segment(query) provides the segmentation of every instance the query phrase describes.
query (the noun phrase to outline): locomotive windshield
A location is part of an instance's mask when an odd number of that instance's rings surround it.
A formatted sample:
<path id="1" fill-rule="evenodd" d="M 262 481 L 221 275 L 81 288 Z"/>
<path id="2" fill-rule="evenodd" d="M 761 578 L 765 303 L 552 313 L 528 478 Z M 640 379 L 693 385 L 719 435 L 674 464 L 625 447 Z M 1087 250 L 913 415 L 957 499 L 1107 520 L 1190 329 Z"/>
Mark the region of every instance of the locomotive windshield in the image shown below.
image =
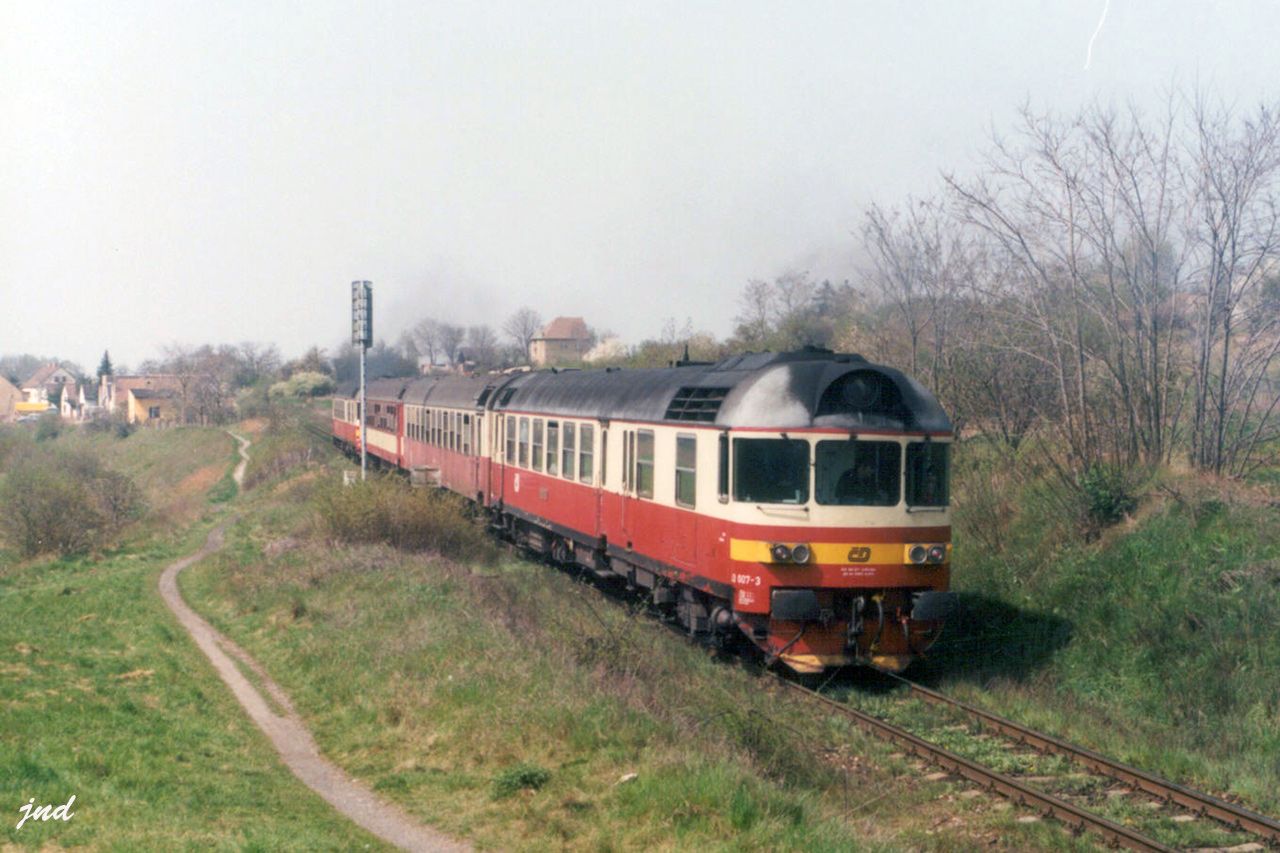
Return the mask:
<path id="1" fill-rule="evenodd" d="M 734 439 L 734 499 L 740 501 L 763 503 L 804 504 L 809 498 L 809 445 L 806 441 L 791 439 Z"/>
<path id="2" fill-rule="evenodd" d="M 906 460 L 906 489 L 908 506 L 946 506 L 949 502 L 949 445 L 944 443 L 926 443 L 916 442 L 908 445 Z"/>
<path id="3" fill-rule="evenodd" d="M 898 504 L 901 492 L 900 483 L 901 447 L 897 442 L 842 440 L 818 441 L 816 448 L 816 498 L 819 504 L 850 506 L 894 506 Z"/>

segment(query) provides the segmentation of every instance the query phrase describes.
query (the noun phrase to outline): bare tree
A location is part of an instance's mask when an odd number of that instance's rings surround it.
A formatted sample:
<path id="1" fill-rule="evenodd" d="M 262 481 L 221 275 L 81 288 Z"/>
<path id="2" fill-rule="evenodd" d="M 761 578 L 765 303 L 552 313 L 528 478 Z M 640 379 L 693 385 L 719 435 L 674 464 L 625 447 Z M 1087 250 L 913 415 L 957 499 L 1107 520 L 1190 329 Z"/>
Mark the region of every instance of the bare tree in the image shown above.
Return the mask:
<path id="1" fill-rule="evenodd" d="M 761 348 L 766 347 L 777 318 L 775 289 L 769 282 L 758 279 L 748 281 L 739 300 L 740 312 L 735 319 L 737 326 L 735 335 L 743 346 Z"/>
<path id="2" fill-rule="evenodd" d="M 432 318 L 424 318 L 409 331 L 420 355 L 425 355 L 429 365 L 434 366 L 442 353 L 441 338 L 442 327 L 440 322 Z"/>
<path id="3" fill-rule="evenodd" d="M 519 309 L 507 318 L 502 328 L 522 355 L 520 360 L 528 360 L 531 342 L 541 331 L 543 324 L 541 314 L 526 306 Z"/>
<path id="4" fill-rule="evenodd" d="M 1204 271 L 1197 294 L 1199 298 L 1192 436 L 1194 462 L 1217 472 L 1240 473 L 1251 466 L 1255 451 L 1273 433 L 1278 395 L 1262 393 L 1280 344 L 1274 318 L 1257 314 L 1267 301 L 1257 298 L 1276 269 L 1280 218 L 1277 195 L 1277 179 L 1280 168 L 1280 128 L 1275 110 L 1262 106 L 1252 115 L 1239 121 L 1229 108 L 1212 104 L 1200 93 L 1195 100 L 1193 149 L 1197 226 L 1194 233 L 1196 255 Z"/>
<path id="5" fill-rule="evenodd" d="M 439 329 L 438 348 L 440 353 L 445 359 L 448 364 L 456 364 L 458 360 L 458 353 L 466 338 L 466 330 L 462 326 L 445 323 L 439 323 Z"/>
<path id="6" fill-rule="evenodd" d="M 476 363 L 478 367 L 487 368 L 497 366 L 497 337 L 492 327 L 483 324 L 469 327 L 466 334 L 466 343 L 472 358 Z"/>

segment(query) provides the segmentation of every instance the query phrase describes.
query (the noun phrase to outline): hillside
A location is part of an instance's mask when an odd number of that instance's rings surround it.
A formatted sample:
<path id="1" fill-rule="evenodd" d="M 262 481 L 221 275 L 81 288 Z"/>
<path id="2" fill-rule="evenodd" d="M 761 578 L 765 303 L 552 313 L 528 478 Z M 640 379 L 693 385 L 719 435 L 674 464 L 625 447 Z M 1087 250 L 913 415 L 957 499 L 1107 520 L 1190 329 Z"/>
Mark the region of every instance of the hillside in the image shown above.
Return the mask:
<path id="1" fill-rule="evenodd" d="M 944 689 L 1174 779 L 1242 799 L 1268 814 L 1280 813 L 1280 498 L 1273 470 L 1244 483 L 1164 470 L 1155 473 L 1136 490 L 1141 499 L 1135 513 L 1088 543 L 1062 526 L 1061 497 L 1045 477 L 1020 484 L 986 463 L 979 449 L 960 472 L 954 584 L 964 593 L 965 611 L 920 674 Z M 993 505 L 992 490 L 1002 493 Z"/>

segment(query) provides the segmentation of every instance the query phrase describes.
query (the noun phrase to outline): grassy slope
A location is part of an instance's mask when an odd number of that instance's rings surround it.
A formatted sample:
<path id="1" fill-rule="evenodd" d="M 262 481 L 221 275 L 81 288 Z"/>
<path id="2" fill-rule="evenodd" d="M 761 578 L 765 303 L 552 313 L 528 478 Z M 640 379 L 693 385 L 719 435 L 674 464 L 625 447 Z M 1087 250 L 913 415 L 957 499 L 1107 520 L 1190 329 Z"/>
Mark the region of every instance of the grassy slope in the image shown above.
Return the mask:
<path id="1" fill-rule="evenodd" d="M 226 471 L 233 442 L 214 429 L 139 433 L 125 440 L 65 434 L 58 442 L 89 448 L 138 479 L 147 495 L 152 515 L 121 544 L 90 558 L 18 562 L 10 555 L 0 561 L 0 802 L 5 817 L 0 825 L 0 840 L 23 846 L 86 844 L 103 849 L 351 849 L 380 847 L 294 780 L 169 614 L 155 591 L 158 573 L 168 562 L 197 548 L 209 526 L 210 507 L 204 491 Z M 69 822 L 31 823 L 16 831 L 17 807 L 34 797 L 38 803 L 63 803 L 75 793 L 75 817 Z"/>
<path id="2" fill-rule="evenodd" d="M 1280 544 L 1280 509 L 1256 489 L 1165 474 L 1148 486 L 1148 501 L 1138 520 L 1107 532 L 1098 543 L 1058 545 L 1052 506 L 1042 501 L 1043 483 L 1023 490 L 993 538 L 993 513 L 958 527 L 955 582 L 966 594 L 969 612 L 951 631 L 925 672 L 949 690 L 1175 779 L 1241 797 L 1263 811 L 1280 815 Z"/>
<path id="3" fill-rule="evenodd" d="M 578 587 L 569 576 L 507 557 L 490 566 L 462 566 L 435 558 L 400 554 L 384 547 L 333 547 L 315 534 L 309 500 L 318 477 L 335 477 L 338 463 L 329 458 L 323 467 L 279 469 L 246 497 L 251 508 L 231 532 L 231 548 L 183 576 L 184 592 L 206 615 L 255 655 L 291 694 L 327 755 L 421 818 L 493 848 L 633 849 L 638 847 L 735 849 L 978 848 L 994 843 L 1017 849 L 1075 844 L 1053 826 L 1016 824 L 1008 807 L 985 798 L 961 801 L 949 783 L 921 783 L 904 759 L 785 696 L 771 695 L 751 673 L 709 657 L 672 633 Z M 277 437 L 254 446 L 264 470 L 271 468 L 270 453 L 296 450 L 298 442 Z M 502 783 L 538 776 L 547 773 L 543 786 L 504 794 Z"/>

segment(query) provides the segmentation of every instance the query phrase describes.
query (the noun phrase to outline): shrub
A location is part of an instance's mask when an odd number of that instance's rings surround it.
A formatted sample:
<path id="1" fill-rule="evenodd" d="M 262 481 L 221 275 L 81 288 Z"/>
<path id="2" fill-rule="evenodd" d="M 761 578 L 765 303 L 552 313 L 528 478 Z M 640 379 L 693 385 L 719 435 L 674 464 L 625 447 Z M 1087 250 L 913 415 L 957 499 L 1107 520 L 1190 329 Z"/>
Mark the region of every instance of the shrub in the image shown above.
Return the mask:
<path id="1" fill-rule="evenodd" d="M 49 552 L 65 555 L 85 552 L 107 531 L 141 515 L 144 507 L 139 489 L 127 475 L 104 468 L 95 456 L 84 453 L 44 451 L 15 457 L 0 484 L 0 528 L 8 541 L 26 556 Z"/>
<path id="2" fill-rule="evenodd" d="M 47 458 L 27 457 L 18 459 L 11 467 L 0 486 L 0 507 L 5 536 L 23 555 L 30 556 L 45 552 L 54 552 L 65 555 L 87 550 L 103 521 L 86 488 L 72 473 L 55 465 L 49 465 Z"/>
<path id="3" fill-rule="evenodd" d="M 36 430 L 35 437 L 37 441 L 42 441 L 55 439 L 60 435 L 62 428 L 61 417 L 55 412 L 48 412 L 39 418 Z"/>
<path id="4" fill-rule="evenodd" d="M 272 410 L 272 404 L 268 397 L 268 388 L 264 381 L 239 390 L 236 395 L 236 410 L 242 418 L 251 418 L 268 417 Z"/>
<path id="5" fill-rule="evenodd" d="M 537 790 L 544 786 L 549 780 L 551 775 L 549 771 L 535 764 L 521 763 L 504 770 L 493 779 L 493 794 L 495 799 L 501 799 L 511 796 L 521 790 Z"/>
<path id="6" fill-rule="evenodd" d="M 340 541 L 351 543 L 386 543 L 403 550 L 418 551 L 429 550 L 454 559 L 492 559 L 495 551 L 479 520 L 471 515 L 463 499 L 443 491 L 410 488 L 404 481 L 387 474 L 347 486 L 334 483 L 318 490 L 315 501 L 321 523 L 328 535 Z"/>
<path id="7" fill-rule="evenodd" d="M 318 372 L 302 371 L 292 375 L 289 379 L 273 384 L 269 390 L 269 397 L 274 399 L 315 397 L 330 393 L 334 387 L 334 382 L 330 377 Z"/>
<path id="8" fill-rule="evenodd" d="M 1111 466 L 1095 465 L 1085 471 L 1081 479 L 1081 487 L 1086 504 L 1085 508 L 1091 522 L 1100 527 L 1104 527 L 1117 523 L 1136 509 L 1137 499 L 1133 492 L 1133 485 L 1123 470 Z"/>

